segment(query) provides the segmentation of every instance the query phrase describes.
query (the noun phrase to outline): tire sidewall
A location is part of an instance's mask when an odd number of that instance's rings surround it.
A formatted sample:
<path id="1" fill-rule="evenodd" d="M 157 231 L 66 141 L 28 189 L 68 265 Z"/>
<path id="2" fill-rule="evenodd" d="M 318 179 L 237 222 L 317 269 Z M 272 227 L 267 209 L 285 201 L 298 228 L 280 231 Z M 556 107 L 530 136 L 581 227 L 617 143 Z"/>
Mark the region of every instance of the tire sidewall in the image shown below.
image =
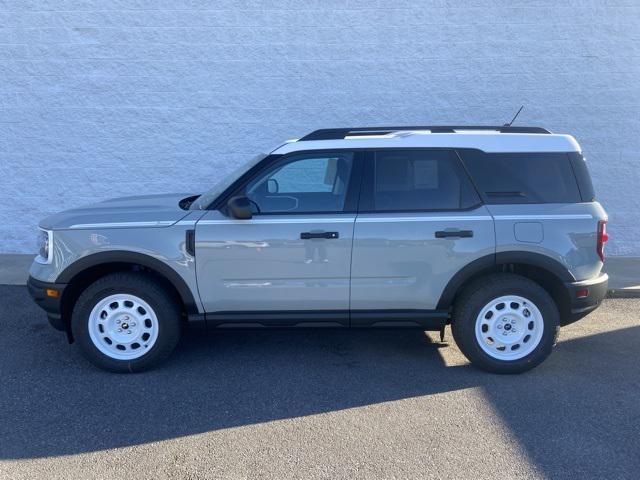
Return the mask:
<path id="1" fill-rule="evenodd" d="M 108 277 L 99 280 L 87 288 L 79 298 L 73 310 L 71 325 L 74 338 L 87 359 L 100 368 L 115 372 L 135 372 L 147 369 L 164 359 L 174 348 L 180 334 L 180 325 L 179 312 L 170 296 L 151 281 L 145 278 L 138 279 L 128 275 L 112 279 Z M 105 298 L 115 294 L 131 294 L 143 299 L 154 310 L 158 323 L 158 336 L 153 346 L 143 356 L 133 359 L 121 360 L 112 358 L 98 349 L 91 338 L 89 331 L 89 317 L 94 307 Z"/>
<path id="2" fill-rule="evenodd" d="M 513 275 L 513 281 L 508 284 L 502 284 L 493 288 L 491 283 L 480 286 L 475 292 L 471 293 L 465 305 L 462 306 L 460 314 L 463 318 L 457 318 L 456 322 L 460 321 L 456 328 L 458 334 L 456 340 L 467 357 L 475 364 L 487 370 L 497 373 L 519 373 L 535 367 L 549 356 L 556 342 L 559 328 L 559 312 L 552 298 L 542 287 L 527 279 Z M 538 308 L 541 314 L 544 328 L 542 336 L 538 344 L 532 352 L 521 358 L 513 360 L 500 360 L 491 356 L 481 348 L 476 335 L 476 326 L 477 318 L 483 308 L 493 300 L 500 296 L 515 295 L 529 300 Z"/>

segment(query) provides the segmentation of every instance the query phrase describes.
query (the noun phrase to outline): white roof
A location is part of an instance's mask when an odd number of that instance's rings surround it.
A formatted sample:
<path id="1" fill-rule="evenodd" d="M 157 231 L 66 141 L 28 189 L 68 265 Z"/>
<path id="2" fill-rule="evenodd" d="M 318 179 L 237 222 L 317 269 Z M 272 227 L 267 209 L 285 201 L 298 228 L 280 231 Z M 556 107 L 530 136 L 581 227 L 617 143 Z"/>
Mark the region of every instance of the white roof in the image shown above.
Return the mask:
<path id="1" fill-rule="evenodd" d="M 510 133 L 501 133 L 494 131 L 461 131 L 453 133 L 432 133 L 427 130 L 407 131 L 403 130 L 381 135 L 374 134 L 365 136 L 359 135 L 342 139 L 299 141 L 292 141 L 278 147 L 273 154 L 284 154 L 297 151 L 329 149 L 404 148 L 470 148 L 479 149 L 485 152 L 505 153 L 510 152 L 580 152 L 581 148 L 576 140 L 570 135 L 552 134 Z"/>

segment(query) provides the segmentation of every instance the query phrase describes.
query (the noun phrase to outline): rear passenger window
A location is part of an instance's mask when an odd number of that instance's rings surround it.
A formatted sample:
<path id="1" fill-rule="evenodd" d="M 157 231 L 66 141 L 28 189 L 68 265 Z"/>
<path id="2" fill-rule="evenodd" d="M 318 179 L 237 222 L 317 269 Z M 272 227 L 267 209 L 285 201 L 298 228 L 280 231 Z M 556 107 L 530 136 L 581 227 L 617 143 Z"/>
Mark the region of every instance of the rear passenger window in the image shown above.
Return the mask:
<path id="1" fill-rule="evenodd" d="M 459 152 L 476 185 L 485 198 L 487 203 L 494 204 L 535 203 L 574 203 L 582 201 L 580 195 L 569 157 L 566 153 L 486 153 L 476 150 L 464 150 Z"/>
<path id="2" fill-rule="evenodd" d="M 454 153 L 449 151 L 409 150 L 376 151 L 373 168 L 372 190 L 364 201 L 363 210 L 380 211 L 453 210 L 467 208 L 479 203 L 479 199 Z"/>

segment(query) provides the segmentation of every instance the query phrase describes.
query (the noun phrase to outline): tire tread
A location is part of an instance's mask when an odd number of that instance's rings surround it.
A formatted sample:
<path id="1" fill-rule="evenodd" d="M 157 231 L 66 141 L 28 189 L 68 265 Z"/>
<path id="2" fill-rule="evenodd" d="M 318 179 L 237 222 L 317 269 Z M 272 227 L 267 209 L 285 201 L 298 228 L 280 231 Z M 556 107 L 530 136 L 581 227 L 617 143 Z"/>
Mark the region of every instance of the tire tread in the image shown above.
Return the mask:
<path id="1" fill-rule="evenodd" d="M 525 277 L 511 273 L 495 273 L 477 279 L 465 287 L 455 302 L 453 311 L 452 332 L 455 341 L 461 351 L 472 364 L 486 371 L 503 374 L 520 373 L 536 367 L 550 355 L 557 341 L 560 325 L 558 308 L 549 293 L 537 283 Z M 538 347 L 528 355 L 520 359 L 509 361 L 505 361 L 492 358 L 481 349 L 477 342 L 475 335 L 475 324 L 478 313 L 491 299 L 506 294 L 518 294 L 533 301 L 541 311 L 544 319 L 544 331 L 543 336 Z"/>
<path id="2" fill-rule="evenodd" d="M 181 312 L 178 302 L 173 293 L 151 276 L 143 273 L 135 272 L 117 272 L 103 276 L 88 286 L 81 294 L 74 305 L 71 322 L 73 334 L 85 358 L 98 367 L 112 372 L 125 373 L 138 372 L 152 368 L 167 358 L 175 348 L 180 337 L 181 323 Z M 110 358 L 98 350 L 93 344 L 88 333 L 87 318 L 99 297 L 103 298 L 108 295 L 125 291 L 144 298 L 154 309 L 160 323 L 160 331 L 157 341 L 145 356 L 130 360 L 119 360 Z"/>

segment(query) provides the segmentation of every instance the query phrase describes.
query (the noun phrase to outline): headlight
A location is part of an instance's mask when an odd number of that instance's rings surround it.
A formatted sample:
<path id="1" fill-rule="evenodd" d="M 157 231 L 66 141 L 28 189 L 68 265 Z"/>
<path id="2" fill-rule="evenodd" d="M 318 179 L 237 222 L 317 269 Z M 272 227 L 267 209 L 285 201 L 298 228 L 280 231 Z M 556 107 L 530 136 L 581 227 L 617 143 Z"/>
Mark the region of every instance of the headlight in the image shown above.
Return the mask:
<path id="1" fill-rule="evenodd" d="M 52 248 L 53 238 L 53 233 L 54 232 L 40 229 L 37 239 L 38 257 L 36 257 L 36 262 L 43 264 L 47 264 L 51 263 L 52 259 L 53 247 Z"/>

